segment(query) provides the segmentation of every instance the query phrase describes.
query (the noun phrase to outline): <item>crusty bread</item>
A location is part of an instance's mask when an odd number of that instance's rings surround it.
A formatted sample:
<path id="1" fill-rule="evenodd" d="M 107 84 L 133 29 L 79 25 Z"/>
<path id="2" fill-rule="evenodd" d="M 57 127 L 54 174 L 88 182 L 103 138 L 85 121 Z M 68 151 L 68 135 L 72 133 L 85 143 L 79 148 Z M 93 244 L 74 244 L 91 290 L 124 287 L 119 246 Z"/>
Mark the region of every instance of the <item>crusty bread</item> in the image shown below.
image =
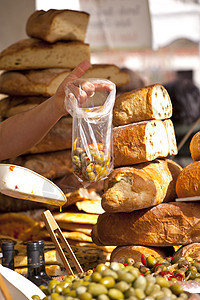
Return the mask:
<path id="1" fill-rule="evenodd" d="M 135 165 L 131 167 L 123 167 L 114 169 L 105 181 L 104 188 L 104 193 L 102 196 L 102 206 L 104 210 L 111 213 L 114 212 L 128 212 L 153 206 L 163 202 L 167 202 L 174 201 L 176 196 L 175 187 L 177 178 L 182 169 L 179 165 L 168 159 L 162 160 L 157 159 L 150 163 L 143 163 Z"/>
<path id="2" fill-rule="evenodd" d="M 41 10 L 35 11 L 28 19 L 26 25 L 26 32 L 28 36 L 34 38 L 38 38 L 48 42 L 53 43 L 60 40 L 76 40 L 84 42 L 87 30 L 89 19 L 89 15 L 87 12 L 71 10 L 61 10 L 51 9 L 47 11 Z"/>
<path id="3" fill-rule="evenodd" d="M 176 140 L 175 132 L 173 124 L 174 123 L 170 120 L 172 119 L 167 119 L 163 121 L 163 123 L 166 129 L 168 140 L 168 156 L 176 155 L 178 152 L 178 150 Z"/>
<path id="4" fill-rule="evenodd" d="M 118 262 L 123 264 L 126 263 L 127 259 L 132 258 L 136 263 L 137 261 L 141 262 L 141 258 L 143 254 L 144 257 L 152 256 L 165 258 L 167 256 L 172 255 L 173 251 L 173 247 L 148 247 L 137 245 L 131 245 L 129 246 L 119 246 L 115 248 L 111 254 L 110 261 L 113 262 Z"/>
<path id="5" fill-rule="evenodd" d="M 192 159 L 196 161 L 200 160 L 200 131 L 196 133 L 192 138 L 190 144 L 190 151 Z"/>
<path id="6" fill-rule="evenodd" d="M 90 61 L 90 48 L 89 44 L 84 43 L 80 42 L 57 42 L 53 44 L 48 43 L 38 39 L 33 39 L 31 38 L 18 41 L 7 48 L 0 53 L 0 70 L 16 70 L 31 69 L 54 68 L 73 68 L 75 67 L 84 60 Z"/>
<path id="7" fill-rule="evenodd" d="M 173 257 L 188 257 L 188 256 L 193 258 L 196 259 L 200 259 L 200 243 L 190 243 L 192 244 L 185 245 L 180 248 L 174 253 Z"/>
<path id="8" fill-rule="evenodd" d="M 168 141 L 169 137 L 163 122 L 160 120 L 150 120 L 152 121 L 147 121 L 135 123 L 130 124 L 113 128 L 113 137 L 114 159 L 114 166 L 124 166 L 153 160 L 159 157 L 167 157 L 169 153 L 169 143 Z"/>
<path id="9" fill-rule="evenodd" d="M 29 95 L 36 95 L 51 96 L 55 94 L 56 90 L 61 83 L 70 73 L 72 69 L 50 68 L 52 69 L 37 70 L 15 71 L 6 71 L 0 75 L 0 93 L 4 93 L 10 95 L 20 95 L 24 96 Z M 86 78 L 104 78 L 110 80 L 118 86 L 125 84 L 129 81 L 129 76 L 126 72 L 122 72 L 117 66 L 113 65 L 108 65 L 98 64 L 93 66 L 81 77 Z"/>
<path id="10" fill-rule="evenodd" d="M 25 167 L 34 171 L 50 179 L 58 178 L 64 176 L 64 175 L 72 173 L 71 151 L 72 150 L 64 150 L 62 151 L 58 151 L 46 153 L 32 155 L 28 155 L 18 156 L 17 158 L 8 160 L 10 163 L 19 165 Z"/>
<path id="11" fill-rule="evenodd" d="M 113 122 L 115 126 L 130 124 L 130 123 L 147 120 L 156 119 L 166 119 L 172 117 L 172 106 L 170 98 L 167 91 L 161 84 L 155 84 L 150 86 L 124 93 L 117 97 L 115 103 L 113 113 Z"/>
<path id="12" fill-rule="evenodd" d="M 200 196 L 200 161 L 197 161 L 190 164 L 183 168 L 177 179 L 176 186 L 176 192 L 179 198 L 191 197 L 196 196 Z"/>
<path id="13" fill-rule="evenodd" d="M 62 150 L 71 149 L 72 145 L 72 120 L 71 116 L 67 116 L 69 117 L 64 117 L 57 122 L 56 124 L 47 134 L 40 142 L 28 150 L 26 153 L 34 153 L 32 154 L 39 153 L 50 152 Z"/>
<path id="14" fill-rule="evenodd" d="M 200 202 L 194 202 L 187 203 L 181 202 L 171 202 L 169 203 L 161 203 L 151 208 L 135 211 L 128 213 L 104 213 L 99 215 L 97 223 L 92 230 L 92 237 L 94 242 L 98 245 L 107 245 L 120 246 L 131 245 L 154 246 L 160 247 L 178 245 L 186 245 L 190 243 L 200 242 Z"/>
<path id="15" fill-rule="evenodd" d="M 10 97 L 6 97 L 0 101 L 0 117 L 3 119 L 10 117 L 18 113 L 20 113 L 28 110 L 33 108 L 46 100 L 48 98 L 41 96 L 28 96 L 24 97 L 16 96 L 8 96 Z"/>

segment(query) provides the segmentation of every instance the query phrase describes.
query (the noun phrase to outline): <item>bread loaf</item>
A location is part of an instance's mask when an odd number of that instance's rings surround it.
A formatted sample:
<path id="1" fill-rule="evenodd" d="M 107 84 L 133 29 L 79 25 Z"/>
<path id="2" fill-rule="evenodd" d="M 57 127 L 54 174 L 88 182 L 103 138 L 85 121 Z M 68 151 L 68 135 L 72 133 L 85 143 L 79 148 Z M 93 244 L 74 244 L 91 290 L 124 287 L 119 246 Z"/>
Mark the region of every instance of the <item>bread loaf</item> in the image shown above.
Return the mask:
<path id="1" fill-rule="evenodd" d="M 47 134 L 38 144 L 29 149 L 26 153 L 26 154 L 30 153 L 34 154 L 37 153 L 41 153 L 57 151 L 62 150 L 71 149 L 72 145 L 72 120 L 71 116 L 67 116 L 69 117 L 64 117 L 57 122 L 56 124 Z"/>
<path id="2" fill-rule="evenodd" d="M 31 38 L 18 41 L 7 48 L 0 53 L 0 70 L 16 70 L 31 69 L 54 68 L 73 68 L 75 67 L 84 60 L 90 61 L 90 49 L 89 44 L 84 43 L 80 42 L 57 42 L 53 44 L 48 43 L 41 40 Z"/>
<path id="3" fill-rule="evenodd" d="M 10 163 L 22 166 L 32 170 L 50 179 L 58 178 L 64 176 L 64 175 L 72 173 L 71 151 L 72 150 L 62 150 L 64 151 L 59 151 L 41 154 L 30 155 L 18 156 L 17 158 L 8 160 Z"/>
<path id="4" fill-rule="evenodd" d="M 128 213 L 104 213 L 99 215 L 97 223 L 92 230 L 92 240 L 98 245 L 106 245 L 121 246 L 130 245 L 153 246 L 160 247 L 178 245 L 185 245 L 192 243 L 200 242 L 200 202 L 194 202 L 186 203 L 182 202 L 161 203 L 151 208 L 135 211 Z"/>
<path id="5" fill-rule="evenodd" d="M 61 10 L 51 9 L 47 11 L 40 10 L 35 11 L 28 19 L 26 25 L 26 32 L 28 36 L 34 38 L 38 38 L 48 42 L 53 43 L 60 40 L 76 40 L 84 42 L 87 30 L 89 19 L 89 14 L 85 12 L 72 10 Z"/>
<path id="6" fill-rule="evenodd" d="M 119 246 L 115 248 L 111 254 L 110 261 L 113 262 L 118 262 L 123 264 L 126 263 L 127 259 L 132 258 L 136 263 L 137 261 L 141 262 L 141 259 L 142 255 L 145 257 L 151 256 L 164 258 L 170 255 L 172 255 L 173 247 L 148 247 L 137 245 L 133 246 L 131 245 L 129 246 Z"/>
<path id="7" fill-rule="evenodd" d="M 113 122 L 115 126 L 124 125 L 140 121 L 155 119 L 166 119 L 172 117 L 172 106 L 170 98 L 167 91 L 163 86 L 159 84 L 155 84 L 150 86 L 124 93 L 117 97 L 115 103 L 113 111 Z"/>
<path id="8" fill-rule="evenodd" d="M 168 156 L 176 155 L 178 152 L 177 146 L 175 133 L 173 123 L 171 120 L 172 119 L 166 119 L 168 120 L 164 120 L 163 123 L 166 129 L 168 140 Z"/>
<path id="9" fill-rule="evenodd" d="M 13 71 L 9 71 L 3 72 L 0 76 L 0 92 L 10 95 L 20 95 L 24 96 L 29 95 L 36 95 L 51 96 L 55 94 L 56 90 L 61 83 L 70 73 L 72 69 L 50 68 L 51 69 L 37 70 Z M 100 65 L 94 65 L 81 77 L 86 78 L 104 78 L 110 80 L 118 86 L 125 84 L 129 81 L 129 75 L 125 72 L 121 72 L 117 66 L 113 65 Z"/>
<path id="10" fill-rule="evenodd" d="M 177 179 L 176 186 L 176 192 L 179 198 L 190 197 L 196 196 L 200 196 L 200 161 L 197 161 L 190 164 L 183 168 Z"/>
<path id="11" fill-rule="evenodd" d="M 185 245 L 180 248 L 174 253 L 173 257 L 188 257 L 188 256 L 193 258 L 196 259 L 200 259 L 200 243 L 190 243 L 192 244 Z"/>
<path id="12" fill-rule="evenodd" d="M 200 131 L 196 133 L 192 138 L 190 144 L 190 151 L 192 159 L 196 161 L 200 160 Z"/>
<path id="13" fill-rule="evenodd" d="M 128 212 L 153 206 L 163 202 L 175 201 L 176 196 L 175 187 L 177 178 L 182 169 L 178 164 L 170 160 L 159 160 L 157 159 L 150 163 L 143 163 L 135 165 L 131 167 L 123 167 L 114 169 L 105 181 L 104 188 L 104 193 L 102 197 L 102 206 L 104 210 L 111 213 L 114 212 Z"/>
<path id="14" fill-rule="evenodd" d="M 6 97 L 0 101 L 0 117 L 3 119 L 10 117 L 18 113 L 20 113 L 31 109 L 43 102 L 47 99 L 46 97 L 38 96 L 29 96 L 24 97 L 14 96 L 8 96 L 10 97 Z"/>
<path id="15" fill-rule="evenodd" d="M 159 120 L 150 120 L 152 121 L 147 121 L 135 123 L 117 127 L 113 128 L 113 138 L 114 160 L 114 164 L 117 168 L 117 166 L 124 166 L 153 160 L 159 157 L 167 157 L 169 152 L 169 147 L 168 136 L 163 122 Z"/>

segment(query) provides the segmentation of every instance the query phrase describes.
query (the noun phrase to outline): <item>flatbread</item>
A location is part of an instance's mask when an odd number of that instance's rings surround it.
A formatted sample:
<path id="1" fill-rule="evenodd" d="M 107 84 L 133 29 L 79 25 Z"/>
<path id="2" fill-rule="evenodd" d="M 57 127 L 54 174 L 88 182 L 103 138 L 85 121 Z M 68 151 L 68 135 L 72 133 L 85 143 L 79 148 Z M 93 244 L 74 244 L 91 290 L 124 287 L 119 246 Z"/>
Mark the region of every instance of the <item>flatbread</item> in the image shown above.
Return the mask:
<path id="1" fill-rule="evenodd" d="M 101 199 L 97 200 L 84 200 L 77 202 L 76 201 L 76 205 L 79 210 L 79 211 L 83 211 L 87 213 L 96 214 L 101 214 L 105 212 L 101 205 Z"/>
<path id="2" fill-rule="evenodd" d="M 18 213 L 6 213 L 0 215 L 0 235 L 8 236 L 12 237 L 16 239 L 20 239 L 19 237 L 21 233 L 22 233 L 36 225 L 38 222 L 31 218 L 22 214 Z"/>
<path id="3" fill-rule="evenodd" d="M 101 197 L 94 191 L 89 191 L 88 189 L 84 188 L 80 188 L 72 192 L 65 194 L 67 199 L 67 204 L 66 202 L 65 207 L 75 203 L 79 201 L 86 200 L 101 200 Z"/>
<path id="4" fill-rule="evenodd" d="M 67 239 L 76 240 L 76 241 L 91 242 L 92 244 L 92 238 L 89 236 L 83 233 L 79 232 L 65 232 L 67 231 L 63 232 L 64 237 Z"/>
<path id="5" fill-rule="evenodd" d="M 58 224 L 61 229 L 61 230 L 72 231 L 81 232 L 90 236 L 91 235 L 91 231 L 93 226 L 92 224 L 86 224 L 72 223 L 68 223 L 60 221 L 59 220 Z"/>
<path id="6" fill-rule="evenodd" d="M 62 212 L 64 213 L 54 214 L 54 217 L 56 221 L 59 225 L 59 221 L 62 221 L 68 223 L 72 223 L 89 224 L 96 224 L 98 217 L 98 215 L 94 214 L 79 213 L 67 212 Z"/>

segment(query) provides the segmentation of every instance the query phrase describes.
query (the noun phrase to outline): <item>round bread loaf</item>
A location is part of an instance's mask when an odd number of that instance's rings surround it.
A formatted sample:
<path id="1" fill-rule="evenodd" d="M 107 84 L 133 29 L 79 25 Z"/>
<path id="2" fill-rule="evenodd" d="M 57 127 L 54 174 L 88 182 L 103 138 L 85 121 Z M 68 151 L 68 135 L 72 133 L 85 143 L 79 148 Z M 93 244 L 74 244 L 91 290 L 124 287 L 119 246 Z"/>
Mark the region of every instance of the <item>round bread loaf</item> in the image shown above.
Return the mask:
<path id="1" fill-rule="evenodd" d="M 186 166 L 180 173 L 177 179 L 176 184 L 176 192 L 178 197 L 181 198 L 197 196 L 200 196 L 200 161 L 196 161 Z"/>
<path id="2" fill-rule="evenodd" d="M 196 161 L 200 160 L 200 131 L 196 133 L 192 138 L 190 144 L 190 151 L 192 159 Z"/>
<path id="3" fill-rule="evenodd" d="M 137 245 L 131 245 L 129 246 L 119 246 L 114 249 L 111 254 L 110 261 L 113 262 L 113 261 L 118 262 L 123 264 L 128 260 L 126 259 L 132 258 L 136 262 L 141 260 L 142 255 L 146 257 L 150 256 L 166 258 L 165 257 L 173 254 L 173 247 L 148 247 Z"/>

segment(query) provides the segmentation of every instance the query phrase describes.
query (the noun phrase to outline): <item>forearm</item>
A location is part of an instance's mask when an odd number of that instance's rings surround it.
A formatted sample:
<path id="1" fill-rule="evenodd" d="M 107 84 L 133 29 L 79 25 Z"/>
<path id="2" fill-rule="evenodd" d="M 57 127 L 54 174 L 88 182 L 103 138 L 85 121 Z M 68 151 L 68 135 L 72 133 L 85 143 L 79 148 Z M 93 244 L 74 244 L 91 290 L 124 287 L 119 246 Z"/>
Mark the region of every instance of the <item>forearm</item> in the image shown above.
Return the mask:
<path id="1" fill-rule="evenodd" d="M 0 124 L 0 160 L 2 160 L 20 155 L 39 142 L 48 132 L 56 123 L 63 115 L 57 110 L 55 106 L 55 102 L 53 96 L 40 105 L 36 107 L 31 110 L 14 116 L 1 123 Z"/>

